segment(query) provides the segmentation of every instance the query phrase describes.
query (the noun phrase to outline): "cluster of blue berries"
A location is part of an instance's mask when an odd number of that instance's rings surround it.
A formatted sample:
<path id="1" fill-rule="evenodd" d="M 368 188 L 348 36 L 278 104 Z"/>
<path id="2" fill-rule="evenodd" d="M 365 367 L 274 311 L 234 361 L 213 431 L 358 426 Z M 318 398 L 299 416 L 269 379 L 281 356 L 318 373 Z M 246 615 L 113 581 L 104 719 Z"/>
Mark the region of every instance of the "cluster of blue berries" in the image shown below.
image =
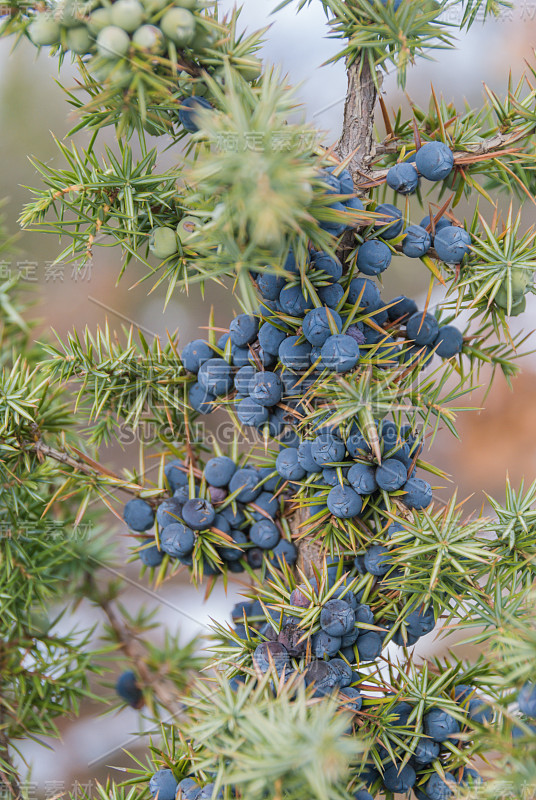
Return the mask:
<path id="1" fill-rule="evenodd" d="M 436 182 L 444 180 L 449 176 L 454 166 L 454 160 L 453 153 L 447 145 L 439 141 L 432 141 L 426 143 L 403 161 L 399 162 L 389 169 L 386 178 L 387 184 L 397 192 L 404 195 L 412 194 L 417 190 L 421 176 L 432 182 Z"/>
<path id="2" fill-rule="evenodd" d="M 404 228 L 401 212 L 393 204 L 382 204 L 373 209 L 377 213 L 381 213 L 383 218 L 387 220 L 388 228 L 380 232 L 381 238 L 368 238 L 358 247 L 357 266 L 361 273 L 371 276 L 379 275 L 391 265 L 393 250 L 384 240 L 393 239 L 404 233 L 400 247 L 403 254 L 411 258 L 423 258 L 432 248 L 441 260 L 450 264 L 459 264 L 469 252 L 472 237 L 464 228 L 457 226 L 445 218 L 439 219 L 434 225 L 434 233 L 431 232 L 432 224 L 429 216 L 424 217 L 419 225 L 413 224 Z"/>
<path id="3" fill-rule="evenodd" d="M 378 328 L 388 322 L 388 314 L 377 286 L 373 281 L 360 277 L 344 279 L 340 262 L 322 251 L 312 252 L 305 269 L 318 282 L 317 293 L 322 306 L 315 307 L 311 298 L 307 297 L 299 284 L 269 273 L 258 276 L 257 286 L 267 306 L 273 313 L 272 317 L 265 313 L 265 321 L 259 333 L 261 348 L 278 358 L 283 368 L 297 372 L 314 368 L 313 377 L 318 377 L 322 370 L 340 373 L 350 372 L 368 351 L 381 340 L 389 348 L 392 356 L 396 351 L 396 345 L 386 332 L 378 332 Z M 298 272 L 292 253 L 284 266 L 287 271 Z M 289 323 L 288 315 L 296 320 L 293 328 Z M 300 326 L 302 335 L 297 335 Z M 359 319 L 358 311 L 364 319 Z"/>
<path id="4" fill-rule="evenodd" d="M 156 511 L 150 503 L 140 498 L 134 498 L 125 505 L 123 517 L 125 522 L 132 531 L 146 534 L 157 522 L 158 542 L 152 537 L 139 548 L 139 557 L 147 567 L 159 567 L 165 556 L 192 567 L 194 553 L 199 539 L 214 533 L 218 537 L 215 549 L 221 563 L 205 555 L 203 562 L 203 574 L 214 575 L 226 569 L 232 572 L 243 572 L 245 559 L 252 568 L 260 568 L 267 553 L 276 567 L 282 559 L 289 564 L 295 563 L 297 556 L 296 545 L 284 538 L 279 522 L 280 509 L 286 498 L 277 491 L 281 480 L 271 468 L 257 468 L 247 464 L 240 466 L 227 456 L 217 456 L 207 461 L 202 472 L 195 476 L 181 460 L 174 460 L 166 465 L 164 472 L 172 495 L 159 503 Z M 192 475 L 196 479 L 193 492 L 190 485 Z M 214 543 L 214 536 L 209 540 Z"/>
<path id="5" fill-rule="evenodd" d="M 452 755 L 447 743 L 464 737 L 463 726 L 458 719 L 439 707 L 433 707 L 423 715 L 422 728 L 416 731 L 417 711 L 412 703 L 400 700 L 388 712 L 394 726 L 407 729 L 407 734 L 413 737 L 416 732 L 423 736 L 418 741 L 412 756 L 404 766 L 401 765 L 405 755 L 405 748 L 394 746 L 395 761 L 383 746 L 378 747 L 383 769 L 381 774 L 371 763 L 366 770 L 366 783 L 371 785 L 380 779 L 385 790 L 389 792 L 404 794 L 412 789 L 419 800 L 447 800 L 454 795 L 455 786 L 475 785 L 481 781 L 479 774 L 473 769 L 465 767 L 461 775 L 457 777 L 452 772 L 445 772 L 444 779 L 436 772 L 430 772 L 431 766 L 443 756 Z M 453 698 L 459 705 L 459 711 L 469 724 L 474 723 L 481 725 L 491 721 L 493 714 L 491 707 L 475 691 L 472 686 L 458 685 L 453 688 Z"/>
<path id="6" fill-rule="evenodd" d="M 234 633 L 242 639 L 257 636 L 260 640 L 252 654 L 253 669 L 263 675 L 273 669 L 287 681 L 297 674 L 303 675 L 306 685 L 311 686 L 315 696 L 339 693 L 341 702 L 348 710 L 359 711 L 362 705 L 361 695 L 356 685 L 361 679 L 349 664 L 356 662 L 353 648 L 360 639 L 364 640 L 357 662 L 363 663 L 372 661 L 381 651 L 381 646 L 373 648 L 366 644 L 367 631 L 360 629 L 358 625 L 373 625 L 373 616 L 369 606 L 358 604 L 355 594 L 348 589 L 344 601 L 335 598 L 325 603 L 321 612 L 321 630 L 311 636 L 299 625 L 300 617 L 270 610 L 271 619 L 269 623 L 259 600 L 238 603 L 233 610 Z M 302 586 L 293 590 L 289 601 L 298 610 L 308 606 L 310 601 L 302 591 L 308 587 Z M 346 630 L 345 639 L 348 658 L 344 658 L 343 637 L 327 634 L 325 628 L 332 629 L 338 625 Z M 238 672 L 231 680 L 231 686 L 235 689 L 246 680 L 245 674 Z"/>
<path id="7" fill-rule="evenodd" d="M 472 237 L 467 231 L 442 217 L 433 224 L 428 216 L 417 225 L 410 225 L 405 228 L 401 211 L 393 204 L 385 203 L 375 207 L 374 212 L 382 216 L 372 226 L 380 238 L 368 238 L 358 247 L 357 266 L 360 272 L 369 276 L 377 276 L 390 265 L 393 252 L 385 240 L 394 239 L 404 233 L 401 248 L 404 255 L 413 258 L 422 258 L 433 248 L 438 258 L 446 263 L 459 264 L 469 252 Z M 413 193 L 419 184 L 419 173 L 431 181 L 443 180 L 449 175 L 453 167 L 453 155 L 449 148 L 441 142 L 429 142 L 421 147 L 414 156 L 415 166 L 407 160 L 397 164 L 388 171 L 386 183 L 398 192 L 405 195 Z M 337 178 L 333 173 L 334 168 L 329 168 L 321 173 L 325 183 L 329 186 L 328 193 L 337 194 L 349 194 L 354 192 L 353 180 L 346 169 Z M 337 201 L 331 206 L 341 211 L 348 210 L 364 211 L 364 206 L 360 198 L 352 198 L 341 203 Z M 344 223 L 331 223 L 322 222 L 319 226 L 338 237 L 349 227 Z"/>
<path id="8" fill-rule="evenodd" d="M 298 317 L 295 327 L 265 309 L 267 316 L 239 315 L 231 322 L 229 332 L 222 335 L 214 347 L 202 339 L 193 340 L 183 348 L 182 359 L 184 368 L 198 378 L 189 388 L 189 403 L 199 413 L 210 414 L 219 402 L 233 399 L 237 417 L 241 424 L 258 428 L 267 426 L 270 437 L 278 437 L 285 432 L 287 426 L 300 419 L 301 400 L 308 388 L 315 384 L 323 370 L 341 373 L 354 369 L 360 359 L 360 345 L 366 342 L 363 323 L 349 326 L 346 333 L 342 333 L 343 318 L 333 307 L 312 308 L 299 287 L 289 300 L 284 294 L 285 288 L 280 290 L 284 307 L 282 314 Z M 351 289 L 351 302 L 357 301 L 361 291 L 368 293 L 363 304 L 373 295 L 376 308 L 381 306 L 379 292 L 372 282 L 356 279 Z M 274 275 L 266 275 L 264 283 L 259 282 L 267 293 L 266 285 L 282 280 Z M 338 283 L 341 290 L 336 302 L 345 294 Z M 296 332 L 301 322 L 302 334 Z"/>
<path id="9" fill-rule="evenodd" d="M 155 772 L 151 777 L 149 784 L 149 788 L 152 796 L 157 800 L 217 800 L 224 797 L 221 789 L 215 794 L 215 783 L 208 783 L 202 786 L 192 778 L 188 777 L 178 781 L 171 769 L 164 768 Z"/>
<path id="10" fill-rule="evenodd" d="M 300 625 L 299 612 L 311 608 L 310 588 L 304 584 L 295 588 L 290 595 L 289 604 L 296 613 L 268 610 L 257 600 L 238 603 L 233 610 L 234 631 L 237 636 L 254 644 L 257 636 L 262 639 L 252 652 L 252 669 L 262 675 L 275 670 L 280 679 L 289 680 L 299 673 L 316 696 L 335 695 L 344 709 L 359 713 L 364 699 L 360 690 L 364 677 L 358 670 L 380 655 L 385 637 L 392 623 L 377 622 L 369 605 L 361 602 L 361 594 L 342 584 L 322 605 L 319 618 L 320 630 L 311 636 Z M 489 723 L 494 715 L 491 708 L 472 686 L 458 685 L 451 692 L 460 712 L 456 717 L 439 707 L 430 708 L 424 716 L 419 730 L 415 731 L 417 710 L 411 702 L 399 701 L 388 712 L 394 726 L 407 729 L 408 736 L 421 735 L 410 760 L 402 767 L 405 751 L 401 746 L 394 746 L 394 757 L 382 746 L 377 746 L 383 766 L 381 772 L 370 762 L 359 777 L 370 787 L 380 783 L 385 791 L 404 794 L 413 789 L 418 800 L 446 800 L 454 795 L 454 786 L 471 786 L 481 781 L 476 770 L 465 767 L 456 774 L 447 771 L 444 779 L 431 770 L 436 760 L 443 761 L 443 756 L 452 755 L 447 743 L 465 736 L 464 724 L 458 717 L 477 725 Z M 435 624 L 433 612 L 419 608 L 410 613 L 405 620 L 408 632 L 416 638 L 429 632 Z M 247 678 L 242 671 L 231 678 L 231 686 L 235 691 Z M 526 693 L 532 696 L 532 713 L 536 716 L 536 690 L 531 686 Z M 360 789 L 355 796 L 359 800 L 368 800 L 371 796 L 367 789 Z M 332 584 L 336 578 L 333 567 L 327 568 Z M 373 711 L 368 700 L 367 713 Z"/>
<path id="11" fill-rule="evenodd" d="M 385 500 L 384 493 L 390 494 L 397 493 L 401 501 L 409 508 L 419 510 L 427 507 L 432 502 L 432 489 L 429 483 L 415 476 L 415 464 L 422 445 L 408 426 L 403 426 L 399 432 L 394 422 L 383 420 L 377 427 L 382 462 L 378 461 L 369 442 L 355 421 L 346 436 L 337 426 L 317 426 L 316 435 L 313 439 L 304 439 L 296 446 L 288 446 L 281 450 L 276 459 L 276 468 L 281 478 L 293 484 L 304 481 L 302 491 L 307 491 L 311 498 L 310 515 L 321 520 L 328 512 L 338 519 L 350 519 L 360 516 L 367 505 L 378 504 Z M 383 568 L 388 571 L 389 565 Z"/>
<path id="12" fill-rule="evenodd" d="M 419 225 L 410 225 L 405 228 L 401 211 L 393 204 L 385 203 L 375 207 L 374 212 L 382 216 L 372 225 L 372 233 L 376 233 L 379 238 L 368 237 L 358 248 L 357 265 L 360 272 L 369 276 L 375 276 L 386 270 L 391 263 L 393 251 L 387 242 L 404 234 L 401 244 L 403 254 L 412 258 L 422 258 L 433 248 L 437 257 L 446 263 L 459 264 L 469 252 L 472 237 L 467 231 L 443 217 L 432 223 L 429 216 L 424 218 Z M 444 180 L 450 173 L 453 166 L 453 155 L 449 148 L 441 142 L 429 142 L 422 146 L 410 159 L 399 163 L 390 168 L 387 175 L 387 185 L 404 195 L 413 193 L 419 185 L 419 174 L 432 181 Z M 337 180 L 332 174 L 327 179 L 333 193 L 354 192 L 351 176 L 345 170 Z M 346 201 L 346 207 L 358 210 L 365 209 L 359 198 Z M 335 235 L 340 235 L 346 227 L 342 224 L 328 229 Z M 343 211 L 345 206 L 340 203 L 334 203 Z"/>
<path id="13" fill-rule="evenodd" d="M 445 359 L 450 359 L 462 352 L 464 340 L 461 331 L 452 325 L 444 325 L 440 326 L 435 316 L 425 312 L 420 312 L 414 300 L 402 295 L 394 298 L 388 309 L 389 320 L 404 330 L 407 341 L 412 343 L 402 354 L 402 361 L 410 365 L 418 362 L 423 366 L 430 362 L 431 358 L 435 354 Z"/>
<path id="14" fill-rule="evenodd" d="M 401 252 L 411 258 L 422 258 L 433 248 L 438 258 L 449 264 L 460 264 L 469 251 L 471 243 L 471 236 L 469 232 L 443 217 L 432 221 L 428 215 L 417 225 L 410 225 L 404 228 L 402 213 L 393 204 L 380 204 L 373 210 L 383 216 L 386 227 L 379 231 L 380 238 L 367 238 L 358 249 L 357 266 L 360 271 L 368 275 L 378 275 L 388 268 L 391 262 L 393 251 L 385 240 L 394 239 L 405 233 L 401 243 Z M 407 159 L 396 164 L 389 169 L 386 178 L 388 186 L 404 196 L 414 193 L 418 188 L 421 176 L 431 181 L 443 181 L 450 173 L 454 165 L 453 155 L 448 146 L 441 142 L 427 142 Z"/>
<path id="15" fill-rule="evenodd" d="M 353 180 L 349 171 L 346 168 L 339 172 L 339 168 L 331 166 L 321 171 L 320 176 L 328 195 L 342 196 L 354 194 L 355 190 Z M 334 200 L 329 206 L 333 210 L 342 212 L 349 211 L 364 211 L 364 206 L 361 200 L 355 197 L 338 200 Z M 319 226 L 324 230 L 336 237 L 342 235 L 349 228 L 353 226 L 344 222 L 320 221 Z"/>
<path id="16" fill-rule="evenodd" d="M 352 576 L 362 574 L 363 557 L 359 556 L 353 567 L 349 566 L 342 581 L 338 577 L 341 568 L 338 563 L 327 567 L 329 599 L 323 600 L 314 596 L 319 588 L 316 578 L 311 579 L 310 585 L 300 584 L 292 590 L 283 611 L 275 607 L 266 611 L 259 600 L 240 602 L 233 610 L 234 633 L 239 639 L 255 641 L 256 634 L 261 639 L 253 653 L 254 667 L 264 674 L 273 666 L 279 675 L 284 672 L 286 678 L 302 672 L 307 685 L 314 684 L 313 692 L 317 697 L 342 691 L 342 702 L 354 711 L 360 710 L 362 701 L 358 688 L 360 678 L 354 668 L 360 669 L 380 657 L 386 637 L 393 627 L 396 620 L 379 618 L 369 603 L 363 602 L 364 590 L 357 588 Z M 416 605 L 407 616 L 405 636 L 398 629 L 391 640 L 399 645 L 412 645 L 421 637 L 432 631 L 436 622 L 433 609 Z M 321 607 L 318 617 L 319 629 L 313 633 L 307 631 L 299 622 L 315 606 Z M 370 546 L 365 555 L 365 564 L 370 567 L 376 583 L 379 583 L 375 546 Z M 232 680 L 234 688 L 245 676 L 238 674 Z"/>
<path id="17" fill-rule="evenodd" d="M 232 402 L 240 424 L 266 430 L 272 438 L 281 437 L 305 415 L 304 397 L 326 371 L 341 374 L 354 370 L 364 358 L 380 367 L 393 366 L 400 360 L 403 364 L 424 366 L 435 353 L 444 358 L 451 358 L 461 352 L 463 344 L 462 333 L 452 325 L 440 326 L 433 315 L 419 312 L 414 301 L 402 295 L 387 305 L 383 302 L 376 284 L 368 278 L 352 278 L 345 289 L 337 279 L 317 291 L 323 306 L 315 307 L 299 285 L 286 284 L 284 278 L 267 273 L 257 277 L 257 284 L 266 304 L 258 315 L 241 314 L 233 319 L 228 332 L 223 333 L 214 346 L 204 339 L 197 339 L 183 346 L 182 359 L 184 368 L 197 378 L 189 387 L 189 403 L 199 414 L 210 414 L 219 404 Z M 317 252 L 311 256 L 310 266 L 333 278 L 343 273 L 340 264 L 327 254 Z M 392 336 L 397 333 L 405 337 L 403 350 Z M 354 320 L 356 307 L 368 318 Z M 345 295 L 347 302 L 340 303 Z"/>

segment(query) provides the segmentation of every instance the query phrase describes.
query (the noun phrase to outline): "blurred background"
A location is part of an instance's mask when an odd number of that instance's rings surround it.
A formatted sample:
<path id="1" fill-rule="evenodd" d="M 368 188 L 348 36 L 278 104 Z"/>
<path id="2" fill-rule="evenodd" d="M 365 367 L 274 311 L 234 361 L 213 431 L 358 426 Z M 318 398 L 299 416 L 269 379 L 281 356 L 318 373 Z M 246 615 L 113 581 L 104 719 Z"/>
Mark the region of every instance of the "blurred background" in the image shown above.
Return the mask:
<path id="1" fill-rule="evenodd" d="M 164 291 L 146 296 L 147 284 L 133 286 L 143 274 L 143 268 L 132 263 L 119 285 L 120 255 L 116 248 L 96 248 L 94 262 L 80 274 L 67 263 L 52 270 L 50 266 L 60 249 L 54 236 L 25 233 L 18 239 L 18 251 L 11 262 L 0 265 L 3 279 L 18 272 L 39 291 L 40 301 L 35 311 L 40 320 L 40 331 L 49 335 L 52 328 L 62 336 L 73 329 L 94 328 L 108 320 L 112 328 L 131 323 L 143 327 L 145 334 L 165 335 L 166 329 L 179 330 L 182 343 L 198 336 L 198 325 L 206 324 L 211 303 L 215 308 L 216 325 L 227 326 L 233 311 L 232 294 L 208 286 L 204 303 L 195 288 L 188 296 L 177 294 L 163 313 Z M 482 412 L 469 412 L 459 417 L 460 442 L 441 432 L 428 458 L 452 475 L 452 482 L 436 491 L 438 496 L 446 499 L 457 485 L 470 510 L 481 506 L 484 491 L 502 498 L 506 471 L 516 485 L 524 475 L 530 483 L 536 470 L 536 421 L 532 408 L 536 382 L 533 360 L 529 355 L 511 393 L 500 376 Z M 23 42 L 12 52 L 10 41 L 0 41 L 0 196 L 7 197 L 7 219 L 10 232 L 15 234 L 21 206 L 30 198 L 28 187 L 40 183 L 28 155 L 49 163 L 59 159 L 51 132 L 61 139 L 74 123 L 63 92 L 55 82 L 58 62 Z M 407 104 L 409 98 L 427 107 L 431 84 L 461 111 L 465 103 L 480 105 L 483 81 L 503 96 L 510 71 L 516 81 L 523 71 L 525 58 L 533 64 L 536 35 L 536 4 L 523 0 L 493 23 L 476 23 L 469 33 L 460 38 L 458 50 L 435 53 L 437 61 L 420 61 L 409 73 L 406 95 L 398 89 L 394 77 L 388 75 L 382 88 L 388 109 Z M 342 63 L 321 67 L 337 50 L 337 41 L 327 39 L 324 16 L 319 3 L 296 15 L 293 5 L 272 18 L 273 0 L 244 0 L 242 24 L 250 29 L 270 25 L 262 55 L 267 62 L 281 64 L 291 83 L 297 85 L 305 116 L 325 133 L 325 144 L 334 142 L 339 134 L 346 80 Z M 101 705 L 86 703 L 79 718 L 62 726 L 62 740 L 47 742 L 53 752 L 33 743 L 22 743 L 21 754 L 33 768 L 28 774 L 30 795 L 49 798 L 68 790 L 91 788 L 108 774 L 122 779 L 117 769 L 131 763 L 121 748 L 143 755 L 147 740 L 135 739 L 143 725 L 137 712 L 130 709 L 102 716 Z M 159 627 L 154 635 L 160 637 L 164 629 L 181 630 L 185 640 L 204 630 L 211 617 L 224 621 L 243 586 L 230 586 L 226 595 L 220 585 L 205 603 L 203 590 L 196 593 L 183 577 L 168 581 L 156 596 L 148 594 L 137 579 L 138 566 L 121 568 L 134 581 L 122 599 L 131 611 L 142 604 L 156 608 Z M 423 264 L 398 257 L 386 280 L 385 298 L 404 292 L 419 298 L 429 282 Z M 102 453 L 102 462 L 118 469 L 137 460 L 135 448 L 124 452 L 117 446 Z M 98 625 L 99 617 L 93 609 L 81 606 L 73 619 L 61 621 L 63 627 Z M 118 564 L 125 564 L 129 546 L 119 528 L 116 534 Z M 531 329 L 536 305 L 529 294 L 527 313 L 513 325 Z M 74 85 L 75 71 L 66 63 L 61 70 L 61 82 L 69 88 Z M 431 634 L 419 643 L 421 652 L 442 650 Z M 483 394 L 477 391 L 461 404 L 480 406 Z M 162 168 L 173 163 L 177 155 L 168 150 L 161 158 Z M 533 208 L 529 203 L 524 212 L 526 227 L 532 224 Z M 100 143 L 114 145 L 108 131 Z M 232 2 L 221 0 L 222 10 L 231 9 Z M 163 151 L 166 144 L 156 139 L 153 143 Z M 78 144 L 84 145 L 84 135 L 77 136 Z"/>

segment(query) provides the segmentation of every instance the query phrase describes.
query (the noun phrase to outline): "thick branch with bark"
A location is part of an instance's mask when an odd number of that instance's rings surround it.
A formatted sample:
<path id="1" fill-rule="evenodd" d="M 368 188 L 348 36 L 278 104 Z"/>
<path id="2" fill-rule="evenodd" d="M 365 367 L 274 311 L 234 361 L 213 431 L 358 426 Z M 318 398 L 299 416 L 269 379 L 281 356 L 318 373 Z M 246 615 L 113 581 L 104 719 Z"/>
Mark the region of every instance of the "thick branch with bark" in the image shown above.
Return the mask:
<path id="1" fill-rule="evenodd" d="M 352 154 L 348 167 L 356 185 L 369 173 L 369 161 L 374 152 L 373 134 L 374 130 L 374 114 L 377 97 L 377 91 L 368 60 L 357 59 L 354 63 L 349 66 L 347 73 L 347 91 L 344 110 L 343 129 L 336 149 L 340 158 L 344 159 Z"/>
<path id="2" fill-rule="evenodd" d="M 378 95 L 368 60 L 359 58 L 347 68 L 347 92 L 345 101 L 343 123 L 341 136 L 336 148 L 337 154 L 342 161 L 352 155 L 347 166 L 357 187 L 364 177 L 370 182 L 370 169 L 369 164 L 374 151 L 374 113 Z M 313 577 L 313 566 L 322 569 L 322 552 L 318 542 L 313 542 L 307 536 L 298 541 L 298 565 L 307 577 Z M 341 241 L 339 254 L 344 263 L 345 252 L 354 248 L 354 232 L 350 231 Z M 298 537 L 303 531 L 299 528 L 303 521 L 303 513 L 299 512 L 294 515 L 291 525 L 293 536 Z"/>

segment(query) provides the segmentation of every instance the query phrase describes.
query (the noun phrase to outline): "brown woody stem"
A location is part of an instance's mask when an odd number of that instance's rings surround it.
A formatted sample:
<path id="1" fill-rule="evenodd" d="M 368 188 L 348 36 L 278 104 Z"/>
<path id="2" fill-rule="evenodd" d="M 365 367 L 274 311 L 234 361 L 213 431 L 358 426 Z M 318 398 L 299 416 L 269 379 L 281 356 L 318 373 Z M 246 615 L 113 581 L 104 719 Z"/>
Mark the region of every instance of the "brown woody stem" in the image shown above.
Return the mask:
<path id="1" fill-rule="evenodd" d="M 141 486 L 131 485 L 125 483 L 121 478 L 95 462 L 91 463 L 87 463 L 83 460 L 64 451 L 53 448 L 46 444 L 40 438 L 29 446 L 40 458 L 49 458 L 91 477 L 98 478 L 109 478 L 113 483 L 118 485 L 121 490 L 136 497 L 140 495 Z M 150 504 L 154 504 L 154 498 L 147 498 L 146 501 Z"/>
<path id="2" fill-rule="evenodd" d="M 140 678 L 143 687 L 151 689 L 155 696 L 163 707 L 170 713 L 176 714 L 184 710 L 178 699 L 177 691 L 174 685 L 163 676 L 154 674 L 148 667 L 146 663 L 144 649 L 132 631 L 119 618 L 110 601 L 99 594 L 96 584 L 92 581 L 94 589 L 93 598 L 103 611 L 122 651 L 134 665 Z"/>
<path id="3" fill-rule="evenodd" d="M 377 90 L 368 61 L 365 57 L 363 60 L 358 59 L 347 67 L 347 92 L 345 101 L 342 133 L 336 149 L 339 158 L 343 160 L 351 156 L 347 166 L 356 185 L 365 177 L 369 180 L 371 173 L 369 165 L 374 151 L 373 137 L 374 133 L 374 114 L 377 97 Z M 319 541 L 311 541 L 308 536 L 299 540 L 298 549 L 298 566 L 307 577 L 312 577 L 314 566 L 321 570 L 323 553 Z M 303 522 L 303 511 L 297 511 L 290 526 L 296 540 L 303 531 L 300 527 Z M 348 242 L 344 236 L 341 246 L 341 257 L 344 258 L 344 251 L 353 247 L 354 236 L 352 231 Z"/>
<path id="4" fill-rule="evenodd" d="M 347 91 L 344 110 L 343 129 L 337 147 L 338 154 L 341 159 L 345 159 L 352 153 L 348 166 L 350 172 L 356 184 L 370 172 L 369 164 L 374 151 L 373 139 L 374 127 L 374 114 L 377 97 L 377 90 L 368 60 L 364 58 L 357 60 L 348 67 L 347 74 Z"/>

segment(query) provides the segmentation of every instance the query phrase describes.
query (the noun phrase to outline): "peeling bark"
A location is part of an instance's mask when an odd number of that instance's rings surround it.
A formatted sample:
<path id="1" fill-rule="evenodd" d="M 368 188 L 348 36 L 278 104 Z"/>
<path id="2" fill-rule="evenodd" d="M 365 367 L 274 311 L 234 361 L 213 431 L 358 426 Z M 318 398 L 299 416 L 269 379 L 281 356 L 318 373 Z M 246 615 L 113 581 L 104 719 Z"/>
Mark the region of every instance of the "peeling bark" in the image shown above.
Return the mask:
<path id="1" fill-rule="evenodd" d="M 373 137 L 374 129 L 374 114 L 377 97 L 377 90 L 370 69 L 368 60 L 357 59 L 347 70 L 347 91 L 344 110 L 343 129 L 336 149 L 340 158 L 344 159 L 353 154 L 348 166 L 356 185 L 369 171 L 369 164 L 374 151 Z"/>

